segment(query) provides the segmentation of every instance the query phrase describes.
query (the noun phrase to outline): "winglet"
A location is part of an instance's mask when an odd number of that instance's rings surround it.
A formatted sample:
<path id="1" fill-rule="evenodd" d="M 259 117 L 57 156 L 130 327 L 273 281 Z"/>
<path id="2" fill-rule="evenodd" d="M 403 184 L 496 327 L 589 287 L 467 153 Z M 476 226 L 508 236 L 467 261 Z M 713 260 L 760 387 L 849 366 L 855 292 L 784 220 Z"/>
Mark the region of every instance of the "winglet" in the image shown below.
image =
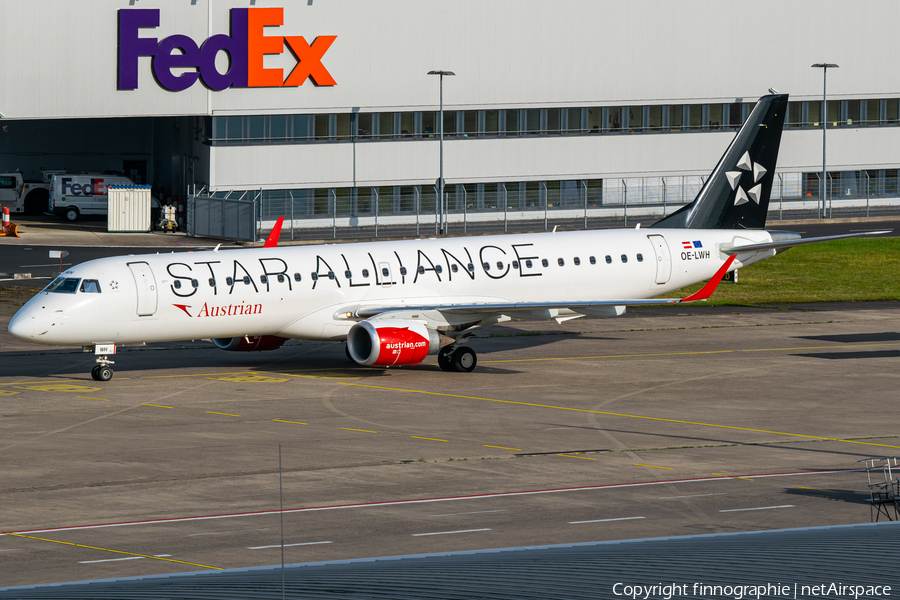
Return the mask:
<path id="1" fill-rule="evenodd" d="M 697 292 L 686 297 L 681 300 L 682 303 L 699 301 L 708 299 L 717 287 L 735 259 L 736 255 L 731 255 L 719 269 L 713 277 Z"/>
<path id="2" fill-rule="evenodd" d="M 269 235 L 264 245 L 265 248 L 270 248 L 277 247 L 284 219 L 284 217 L 280 217 L 277 221 L 275 225 Z"/>

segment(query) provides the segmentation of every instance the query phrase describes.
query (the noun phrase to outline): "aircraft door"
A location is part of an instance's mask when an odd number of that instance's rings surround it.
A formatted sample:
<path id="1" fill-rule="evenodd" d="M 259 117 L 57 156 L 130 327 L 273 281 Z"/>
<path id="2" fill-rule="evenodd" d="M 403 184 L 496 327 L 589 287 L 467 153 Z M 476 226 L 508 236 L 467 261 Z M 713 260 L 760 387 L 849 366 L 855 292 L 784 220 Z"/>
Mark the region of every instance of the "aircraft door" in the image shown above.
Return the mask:
<path id="1" fill-rule="evenodd" d="M 391 268 L 389 263 L 385 262 L 381 262 L 378 266 L 378 280 L 381 286 L 389 286 L 394 285 Z"/>
<path id="2" fill-rule="evenodd" d="M 668 282 L 671 275 L 672 267 L 671 255 L 667 244 L 664 237 L 660 235 L 648 235 L 648 239 L 652 242 L 657 259 L 657 263 L 656 284 L 664 284 Z"/>
<path id="3" fill-rule="evenodd" d="M 142 261 L 140 262 L 133 262 L 128 264 L 134 278 L 137 292 L 137 304 L 136 311 L 138 316 L 150 316 L 154 315 L 157 309 L 158 299 L 157 287 L 154 275 L 148 263 Z"/>

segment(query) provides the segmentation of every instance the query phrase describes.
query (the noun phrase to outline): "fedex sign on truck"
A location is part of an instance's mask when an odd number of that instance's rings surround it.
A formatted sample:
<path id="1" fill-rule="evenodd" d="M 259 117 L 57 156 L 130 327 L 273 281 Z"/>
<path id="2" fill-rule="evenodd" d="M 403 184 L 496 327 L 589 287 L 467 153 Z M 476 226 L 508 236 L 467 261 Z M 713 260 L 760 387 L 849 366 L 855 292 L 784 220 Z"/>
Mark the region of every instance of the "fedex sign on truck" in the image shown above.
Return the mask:
<path id="1" fill-rule="evenodd" d="M 213 35 L 199 44 L 186 35 L 177 34 L 161 39 L 140 36 L 141 29 L 156 29 L 160 23 L 160 9 L 119 9 L 118 14 L 118 70 L 117 87 L 120 91 L 137 89 L 139 56 L 152 56 L 151 67 L 154 78 L 164 88 L 171 91 L 182 91 L 192 86 L 198 79 L 209 89 L 219 91 L 229 88 L 280 87 L 299 87 L 309 78 L 316 86 L 334 86 L 336 82 L 322 63 L 322 58 L 337 37 L 333 35 L 317 36 L 310 45 L 303 36 L 264 36 L 264 27 L 283 26 L 283 7 L 271 8 L 236 8 L 230 10 L 230 33 Z M 286 44 L 298 63 L 285 80 L 282 68 L 264 68 L 264 56 L 268 54 L 282 54 Z M 226 52 L 230 62 L 224 74 L 216 69 L 216 60 L 220 52 Z M 173 73 L 173 68 L 181 71 L 177 75 Z"/>

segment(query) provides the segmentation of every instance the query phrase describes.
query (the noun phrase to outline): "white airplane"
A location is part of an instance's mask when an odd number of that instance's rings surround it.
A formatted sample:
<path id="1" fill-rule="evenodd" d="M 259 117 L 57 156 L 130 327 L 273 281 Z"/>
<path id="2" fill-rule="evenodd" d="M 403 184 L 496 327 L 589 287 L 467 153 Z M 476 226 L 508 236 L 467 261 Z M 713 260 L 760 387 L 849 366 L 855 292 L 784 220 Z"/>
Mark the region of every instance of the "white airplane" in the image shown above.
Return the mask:
<path id="1" fill-rule="evenodd" d="M 787 104 L 787 94 L 761 97 L 694 201 L 648 228 L 409 240 L 276 248 L 279 224 L 263 248 L 113 257 L 90 261 L 68 269 L 18 311 L 9 324 L 10 333 L 20 339 L 50 344 L 79 344 L 98 355 L 92 378 L 106 382 L 114 376 L 109 358 L 117 345 L 208 338 L 220 349 L 235 351 L 272 350 L 289 339 L 345 340 L 348 357 L 359 364 L 386 367 L 420 364 L 428 354 L 436 354 L 442 370 L 468 372 L 476 368 L 476 353 L 464 344 L 476 327 L 516 319 L 568 319 L 582 316 L 607 317 L 622 315 L 627 305 L 655 305 L 706 300 L 727 272 L 773 256 L 778 248 L 864 234 L 802 239 L 793 232 L 763 231 Z M 710 278 L 703 290 L 680 300 L 652 298 Z"/>

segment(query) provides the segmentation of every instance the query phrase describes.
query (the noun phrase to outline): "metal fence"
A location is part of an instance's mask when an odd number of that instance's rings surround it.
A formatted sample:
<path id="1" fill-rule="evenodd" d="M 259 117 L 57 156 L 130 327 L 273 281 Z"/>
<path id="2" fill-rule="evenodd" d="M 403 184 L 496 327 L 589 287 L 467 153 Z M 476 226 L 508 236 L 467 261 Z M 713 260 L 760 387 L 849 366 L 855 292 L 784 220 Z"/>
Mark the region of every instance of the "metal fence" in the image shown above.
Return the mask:
<path id="1" fill-rule="evenodd" d="M 258 235 L 259 219 L 258 203 L 256 199 L 240 199 L 220 198 L 196 193 L 188 198 L 187 209 L 187 233 L 192 236 L 212 237 L 244 241 L 255 241 Z"/>
<path id="2" fill-rule="evenodd" d="M 613 178 L 597 180 L 552 181 L 446 185 L 443 207 L 444 230 L 451 234 L 470 234 L 543 231 L 558 227 L 567 229 L 617 227 L 648 224 L 691 202 L 706 181 L 704 176 L 681 176 L 673 177 Z M 441 220 L 435 185 L 381 187 L 271 190 L 219 190 L 211 193 L 204 191 L 192 194 L 193 207 L 188 219 L 191 234 L 246 240 L 246 224 L 241 233 L 219 234 L 230 225 L 220 221 L 230 203 L 245 206 L 254 202 L 256 239 L 260 239 L 279 217 L 285 217 L 283 239 L 304 240 L 421 236 L 438 234 Z M 897 170 L 849 171 L 828 173 L 825 203 L 820 198 L 821 173 L 776 173 L 769 210 L 769 221 L 791 218 L 850 217 L 900 214 Z M 221 207 L 201 201 L 222 202 Z M 190 224 L 193 219 L 201 219 L 201 224 Z"/>

